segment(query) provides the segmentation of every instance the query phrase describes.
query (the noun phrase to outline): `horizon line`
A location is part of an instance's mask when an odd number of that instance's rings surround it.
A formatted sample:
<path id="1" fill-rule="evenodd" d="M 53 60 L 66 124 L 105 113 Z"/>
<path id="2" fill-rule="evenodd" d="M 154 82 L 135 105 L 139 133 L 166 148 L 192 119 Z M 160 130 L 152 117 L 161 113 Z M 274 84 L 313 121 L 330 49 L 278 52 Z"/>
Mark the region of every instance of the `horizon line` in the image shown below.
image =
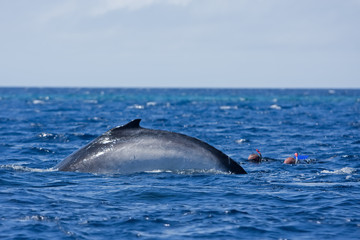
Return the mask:
<path id="1" fill-rule="evenodd" d="M 225 89 L 262 89 L 277 89 L 282 90 L 280 89 L 289 90 L 331 90 L 360 90 L 360 87 L 228 87 L 224 86 L 218 87 L 210 86 L 212 87 L 205 87 L 201 86 L 195 87 L 181 86 L 177 87 L 171 86 L 172 87 L 160 86 L 132 86 L 1 86 L 0 84 L 0 88 L 39 88 L 37 89 L 46 88 L 60 88 L 69 89 L 73 88 L 74 89 L 78 88 L 91 89 Z"/>

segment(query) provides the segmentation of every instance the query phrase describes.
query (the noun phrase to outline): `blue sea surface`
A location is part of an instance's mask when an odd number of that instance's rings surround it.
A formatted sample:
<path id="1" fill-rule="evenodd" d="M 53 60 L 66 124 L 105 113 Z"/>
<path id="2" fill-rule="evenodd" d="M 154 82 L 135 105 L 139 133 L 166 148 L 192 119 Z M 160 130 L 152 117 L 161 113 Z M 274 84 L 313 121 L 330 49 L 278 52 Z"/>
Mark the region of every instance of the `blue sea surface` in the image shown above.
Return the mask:
<path id="1" fill-rule="evenodd" d="M 59 88 L 0 88 L 0 239 L 360 239 L 360 90 L 272 89 L 111 89 Z M 219 149 L 241 164 L 248 174 L 242 175 L 208 172 L 175 172 L 159 171 L 122 175 L 107 175 L 57 171 L 51 168 L 67 156 L 111 128 L 123 124 L 140 117 L 142 127 L 178 132 L 200 139 Z M 258 148 L 264 157 L 270 158 L 259 164 L 249 162 L 246 158 Z M 295 152 L 308 156 L 295 165 L 282 164 L 285 158 L 293 156 Z"/>

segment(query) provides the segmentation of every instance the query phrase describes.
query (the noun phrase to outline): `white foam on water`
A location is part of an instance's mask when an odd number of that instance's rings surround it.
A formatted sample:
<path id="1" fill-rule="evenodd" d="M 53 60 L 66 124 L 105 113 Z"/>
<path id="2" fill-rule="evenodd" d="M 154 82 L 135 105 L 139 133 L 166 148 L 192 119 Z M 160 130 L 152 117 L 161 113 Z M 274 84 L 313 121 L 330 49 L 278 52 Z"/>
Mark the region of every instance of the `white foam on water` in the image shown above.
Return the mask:
<path id="1" fill-rule="evenodd" d="M 135 104 L 131 106 L 128 108 L 135 109 L 144 109 L 145 108 L 144 105 Z"/>
<path id="2" fill-rule="evenodd" d="M 242 144 L 248 141 L 247 139 L 239 139 L 235 141 L 237 142 L 235 143 Z"/>
<path id="3" fill-rule="evenodd" d="M 98 104 L 98 100 L 92 99 L 88 99 L 90 100 L 85 100 L 82 102 L 87 103 Z"/>
<path id="4" fill-rule="evenodd" d="M 232 109 L 235 110 L 239 108 L 236 106 L 231 106 L 223 105 L 225 106 L 220 106 L 220 109 L 223 110 L 230 110 Z"/>
<path id="5" fill-rule="evenodd" d="M 343 183 L 337 182 L 294 182 L 292 183 L 283 183 L 281 184 L 288 185 L 302 186 L 311 187 L 324 187 L 341 186 L 356 186 L 360 185 L 360 183 L 358 182 L 347 182 Z"/>
<path id="6" fill-rule="evenodd" d="M 147 101 L 146 106 L 155 106 L 158 104 L 155 102 L 148 102 Z"/>
<path id="7" fill-rule="evenodd" d="M 281 106 L 277 105 L 278 104 L 274 104 L 270 106 L 271 109 L 280 110 L 282 109 Z"/>
<path id="8" fill-rule="evenodd" d="M 0 165 L 0 168 L 16 170 L 16 171 L 33 172 L 53 172 L 58 170 L 53 168 L 46 169 L 32 168 L 19 165 L 15 165 L 14 164 L 10 165 Z"/>
<path id="9" fill-rule="evenodd" d="M 32 103 L 36 105 L 37 104 L 44 104 L 45 102 L 41 100 L 36 100 L 38 99 L 32 101 Z"/>
<path id="10" fill-rule="evenodd" d="M 173 171 L 167 170 L 161 170 L 160 169 L 156 170 L 144 171 L 146 173 L 162 173 L 166 172 L 170 173 Z"/>
<path id="11" fill-rule="evenodd" d="M 325 170 L 321 171 L 321 173 L 328 174 L 352 174 L 356 172 L 356 169 L 354 168 L 349 167 L 346 167 L 342 168 L 338 170 Z"/>
<path id="12" fill-rule="evenodd" d="M 45 221 L 49 220 L 46 216 L 38 215 L 35 215 L 31 216 L 26 216 L 19 219 L 21 221 Z"/>
<path id="13" fill-rule="evenodd" d="M 144 171 L 146 173 L 173 173 L 181 175 L 197 174 L 231 174 L 229 173 L 224 171 L 213 169 L 199 170 L 201 169 L 195 169 L 177 170 L 174 171 L 170 170 L 161 170 L 160 169 L 156 170 Z"/>

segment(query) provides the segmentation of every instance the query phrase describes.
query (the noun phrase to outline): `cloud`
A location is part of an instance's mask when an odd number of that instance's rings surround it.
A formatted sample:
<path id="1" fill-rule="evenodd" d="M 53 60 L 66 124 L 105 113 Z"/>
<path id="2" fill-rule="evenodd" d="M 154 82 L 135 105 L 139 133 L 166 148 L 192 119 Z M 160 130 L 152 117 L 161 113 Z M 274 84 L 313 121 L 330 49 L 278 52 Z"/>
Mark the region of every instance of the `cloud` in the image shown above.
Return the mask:
<path id="1" fill-rule="evenodd" d="M 63 17 L 68 15 L 76 11 L 78 7 L 78 4 L 74 1 L 65 1 L 60 4 L 55 4 L 50 7 L 45 11 L 44 11 L 40 14 L 39 15 L 37 19 L 41 22 L 47 22 L 54 19 Z"/>
<path id="2" fill-rule="evenodd" d="M 122 9 L 132 10 L 136 10 L 153 5 L 157 4 L 176 5 L 181 6 L 185 6 L 192 0 L 135 0 L 137 1 L 131 0 L 107 0 L 105 1 L 98 1 L 98 5 L 97 3 L 96 6 L 92 8 L 91 13 L 91 14 L 96 16 L 99 15 L 103 15 L 109 12 L 110 12 Z"/>
<path id="3" fill-rule="evenodd" d="M 46 10 L 48 11 L 42 12 L 38 17 L 39 22 L 47 22 L 59 18 L 72 16 L 74 15 L 80 17 L 86 17 L 90 16 L 95 17 L 105 15 L 111 12 L 122 10 L 134 11 L 154 5 L 168 5 L 185 7 L 193 0 L 67 0 L 65 1 L 59 1 L 61 3 L 49 5 L 52 6 Z"/>

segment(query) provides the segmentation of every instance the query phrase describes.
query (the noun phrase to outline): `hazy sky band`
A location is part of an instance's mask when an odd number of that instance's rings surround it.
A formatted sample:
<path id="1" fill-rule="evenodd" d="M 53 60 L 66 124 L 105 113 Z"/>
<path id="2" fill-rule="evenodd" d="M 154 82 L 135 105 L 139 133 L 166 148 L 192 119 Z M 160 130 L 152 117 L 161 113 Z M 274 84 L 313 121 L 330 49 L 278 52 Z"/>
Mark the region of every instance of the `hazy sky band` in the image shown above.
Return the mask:
<path id="1" fill-rule="evenodd" d="M 360 31 L 358 25 L 360 21 L 360 1 L 304 0 L 233 0 L 188 0 L 88 1 L 83 0 L 55 1 L 36 0 L 32 1 L 0 1 L 0 64 L 0 86 L 60 86 L 119 87 L 290 87 L 359 88 Z"/>

